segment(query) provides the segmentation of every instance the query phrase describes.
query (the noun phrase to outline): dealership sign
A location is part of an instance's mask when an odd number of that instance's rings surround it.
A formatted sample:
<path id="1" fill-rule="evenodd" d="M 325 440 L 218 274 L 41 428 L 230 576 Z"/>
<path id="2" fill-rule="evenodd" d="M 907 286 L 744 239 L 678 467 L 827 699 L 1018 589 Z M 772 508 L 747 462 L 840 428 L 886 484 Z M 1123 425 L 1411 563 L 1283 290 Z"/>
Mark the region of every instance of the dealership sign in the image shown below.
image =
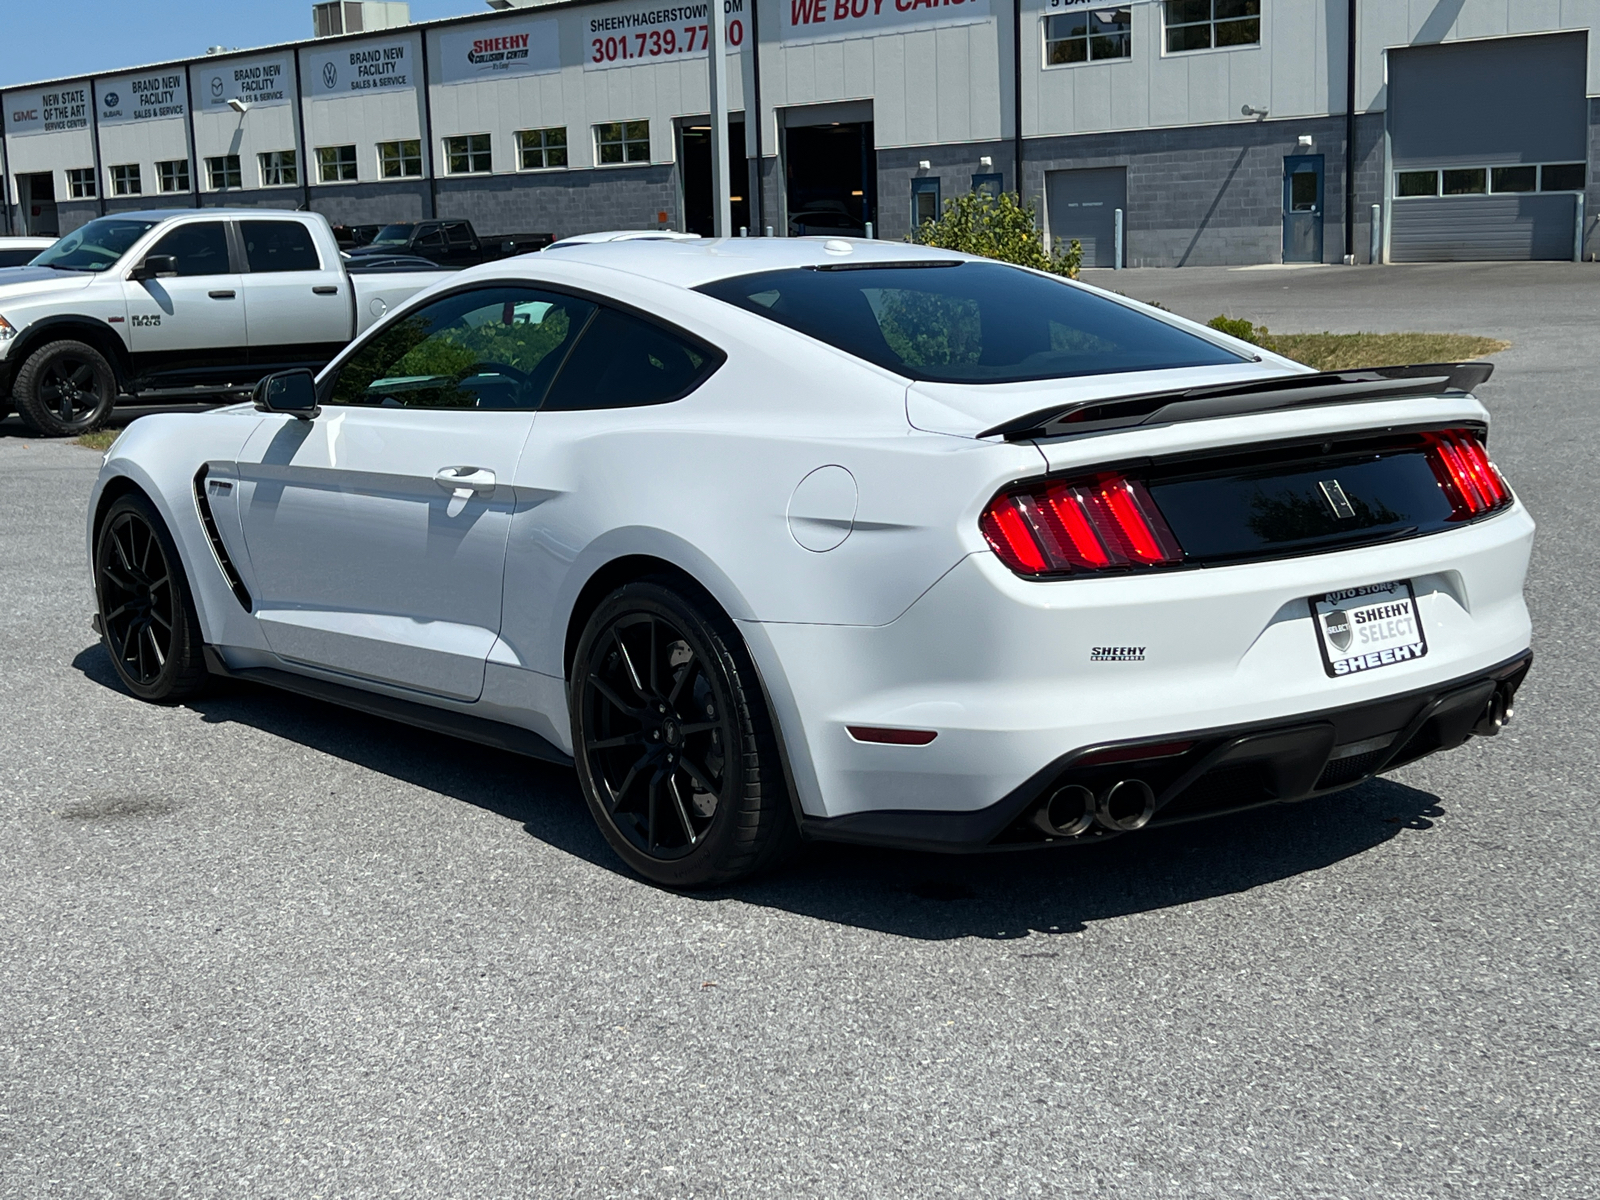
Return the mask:
<path id="1" fill-rule="evenodd" d="M 187 73 L 180 68 L 100 81 L 97 85 L 98 120 L 103 126 L 186 116 L 188 109 Z"/>
<path id="2" fill-rule="evenodd" d="M 4 98 L 6 133 L 16 135 L 54 133 L 88 129 L 89 123 L 89 84 L 83 83 L 64 87 L 7 94 Z"/>
<path id="3" fill-rule="evenodd" d="M 812 41 L 841 39 L 987 21 L 990 16 L 989 0 L 781 0 L 780 38 L 785 41 Z"/>
<path id="4" fill-rule="evenodd" d="M 253 107 L 263 107 L 290 103 L 292 74 L 289 57 L 280 57 L 231 60 L 218 66 L 202 68 L 199 78 L 199 103 L 204 110 L 216 110 L 226 107 L 230 99 L 237 99 Z"/>
<path id="5" fill-rule="evenodd" d="M 305 54 L 302 59 L 306 93 L 313 99 L 328 99 L 341 96 L 368 95 L 376 92 L 414 89 L 416 82 L 415 45 L 408 39 L 393 41 L 368 41 L 342 44 L 331 50 Z"/>
<path id="6" fill-rule="evenodd" d="M 646 1 L 589 10 L 583 18 L 584 69 L 596 70 L 644 63 L 706 58 L 709 44 L 709 0 L 696 0 L 681 4 L 650 3 Z M 745 42 L 745 0 L 721 0 L 725 11 L 728 53 L 736 53 Z"/>
<path id="7" fill-rule="evenodd" d="M 447 85 L 520 75 L 556 72 L 560 69 L 559 28 L 556 19 L 545 18 L 476 24 L 440 34 L 440 80 Z"/>

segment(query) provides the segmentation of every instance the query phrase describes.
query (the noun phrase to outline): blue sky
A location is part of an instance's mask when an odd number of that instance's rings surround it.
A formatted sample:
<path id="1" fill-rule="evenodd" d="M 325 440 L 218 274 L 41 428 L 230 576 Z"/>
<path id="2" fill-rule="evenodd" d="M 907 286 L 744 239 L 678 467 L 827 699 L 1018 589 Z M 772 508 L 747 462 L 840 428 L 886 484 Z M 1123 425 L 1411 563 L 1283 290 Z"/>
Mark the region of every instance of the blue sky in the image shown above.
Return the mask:
<path id="1" fill-rule="evenodd" d="M 27 0 L 0 0 L 0 87 L 63 76 L 102 71 L 175 58 L 202 55 L 208 46 L 219 44 L 244 48 L 309 37 L 311 33 L 311 0 Z M 488 10 L 482 0 L 411 0 L 412 20 L 426 20 Z"/>

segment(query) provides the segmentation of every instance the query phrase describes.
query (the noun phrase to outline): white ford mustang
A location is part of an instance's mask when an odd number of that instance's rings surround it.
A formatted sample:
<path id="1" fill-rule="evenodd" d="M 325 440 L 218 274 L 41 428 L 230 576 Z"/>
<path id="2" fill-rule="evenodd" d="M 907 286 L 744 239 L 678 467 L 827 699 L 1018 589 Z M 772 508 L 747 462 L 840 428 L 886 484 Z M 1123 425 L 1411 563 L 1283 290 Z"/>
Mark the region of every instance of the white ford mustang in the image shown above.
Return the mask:
<path id="1" fill-rule="evenodd" d="M 575 767 L 599 827 L 620 856 L 646 877 L 677 887 L 725 881 L 767 866 L 803 837 L 954 851 L 1081 844 L 1164 823 L 1323 794 L 1502 726 L 1529 663 L 1530 623 L 1521 593 L 1534 524 L 1485 453 L 1488 413 L 1469 393 L 1489 369 L 1473 364 L 1320 375 L 1199 326 L 1090 287 L 963 255 L 872 241 L 763 239 L 606 242 L 497 262 L 456 275 L 379 323 L 322 372 L 272 375 L 251 405 L 137 420 L 109 451 L 87 514 L 99 629 L 122 681 L 142 699 L 178 700 L 216 674 L 252 679 Z"/>

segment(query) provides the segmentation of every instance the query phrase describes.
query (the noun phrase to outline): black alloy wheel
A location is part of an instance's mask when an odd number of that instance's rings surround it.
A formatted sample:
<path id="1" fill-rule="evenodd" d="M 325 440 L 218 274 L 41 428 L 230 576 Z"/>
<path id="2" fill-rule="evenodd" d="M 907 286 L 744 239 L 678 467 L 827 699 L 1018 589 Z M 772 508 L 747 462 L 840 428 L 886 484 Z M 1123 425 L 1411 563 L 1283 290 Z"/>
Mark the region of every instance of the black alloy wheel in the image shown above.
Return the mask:
<path id="1" fill-rule="evenodd" d="M 18 372 L 14 386 L 14 395 L 22 420 L 40 435 L 59 437 L 79 435 L 97 429 L 110 415 L 118 392 L 115 375 L 107 359 L 91 346 L 74 340 L 49 343 L 32 354 Z"/>
<path id="2" fill-rule="evenodd" d="M 177 700 L 196 693 L 205 683 L 202 637 L 176 549 L 158 513 L 144 496 L 131 492 L 114 501 L 101 524 L 96 541 L 95 578 L 102 640 L 119 677 L 134 695 L 149 701 Z"/>
<path id="3" fill-rule="evenodd" d="M 651 581 L 627 585 L 603 602 L 588 623 L 574 658 L 571 698 L 577 764 L 586 799 L 608 841 L 635 870 L 658 883 L 687 887 L 723 882 L 764 869 L 792 845 L 797 837 L 777 756 L 776 739 L 747 655 L 730 621 L 707 603 L 693 604 L 676 589 Z"/>

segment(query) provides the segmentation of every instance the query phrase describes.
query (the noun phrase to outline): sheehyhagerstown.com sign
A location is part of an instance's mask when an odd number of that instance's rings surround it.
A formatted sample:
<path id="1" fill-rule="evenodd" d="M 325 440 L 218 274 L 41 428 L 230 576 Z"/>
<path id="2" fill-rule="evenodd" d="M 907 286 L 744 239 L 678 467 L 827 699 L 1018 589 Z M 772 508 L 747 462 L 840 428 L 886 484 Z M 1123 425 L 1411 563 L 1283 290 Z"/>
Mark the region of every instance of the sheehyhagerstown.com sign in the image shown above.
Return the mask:
<path id="1" fill-rule="evenodd" d="M 630 3 L 593 11 L 584 18 L 584 66 L 587 71 L 645 63 L 706 58 L 709 45 L 709 0 L 699 0 L 683 4 Z M 722 0 L 726 17 L 726 35 L 729 54 L 738 52 L 746 38 L 744 0 Z"/>
<path id="2" fill-rule="evenodd" d="M 368 41 L 340 45 L 332 50 L 303 54 L 302 59 L 306 93 L 315 100 L 355 95 L 369 95 L 376 92 L 414 89 L 416 82 L 415 46 L 409 39 L 393 41 Z"/>
<path id="3" fill-rule="evenodd" d="M 441 34 L 439 75 L 441 83 L 454 84 L 520 75 L 556 72 L 560 69 L 559 28 L 556 19 L 545 18 L 536 20 L 519 20 L 472 26 Z"/>
<path id="4" fill-rule="evenodd" d="M 6 133 L 17 135 L 56 133 L 87 129 L 89 125 L 89 87 L 86 82 L 63 87 L 6 94 L 5 101 Z"/>
<path id="5" fill-rule="evenodd" d="M 265 107 L 290 103 L 293 77 L 290 58 L 284 57 L 237 59 L 200 70 L 198 83 L 200 105 L 205 111 L 225 108 L 230 99 L 238 99 L 253 107 Z"/>
<path id="6" fill-rule="evenodd" d="M 986 21 L 990 15 L 989 0 L 781 0 L 782 21 L 780 35 L 783 41 L 834 40 L 880 33 L 888 33 Z"/>
<path id="7" fill-rule="evenodd" d="M 101 125 L 113 125 L 186 116 L 188 109 L 187 73 L 183 68 L 170 68 L 139 75 L 100 81 L 97 85 L 98 120 Z"/>

